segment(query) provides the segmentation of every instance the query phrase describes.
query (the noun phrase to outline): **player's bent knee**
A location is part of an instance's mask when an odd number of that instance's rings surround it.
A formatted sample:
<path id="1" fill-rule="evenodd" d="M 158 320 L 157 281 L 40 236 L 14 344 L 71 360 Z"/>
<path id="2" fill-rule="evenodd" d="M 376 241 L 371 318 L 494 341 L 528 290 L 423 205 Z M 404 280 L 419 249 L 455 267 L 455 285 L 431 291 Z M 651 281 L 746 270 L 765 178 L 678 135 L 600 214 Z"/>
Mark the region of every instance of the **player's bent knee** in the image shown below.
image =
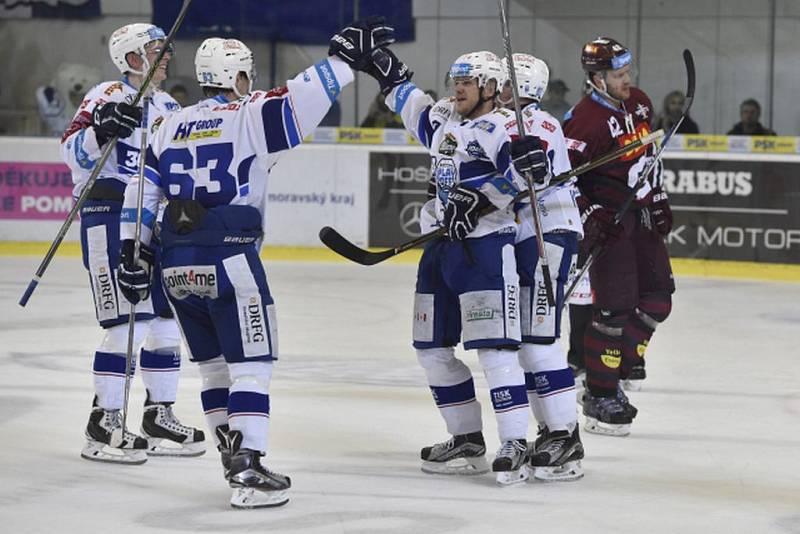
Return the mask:
<path id="1" fill-rule="evenodd" d="M 642 299 L 637 307 L 636 312 L 639 317 L 642 321 L 653 329 L 655 329 L 658 323 L 664 322 L 671 313 L 672 306 L 671 295 L 667 294 L 656 294 L 647 296 Z"/>
<path id="2" fill-rule="evenodd" d="M 269 389 L 269 384 L 271 379 L 273 364 L 267 361 L 249 362 L 229 363 L 228 368 L 234 389 L 238 387 L 255 390 L 261 390 L 265 391 Z"/>
<path id="3" fill-rule="evenodd" d="M 199 372 L 202 378 L 202 390 L 222 388 L 229 388 L 231 384 L 231 380 L 229 372 L 228 365 L 221 355 L 207 361 L 199 362 L 198 367 Z"/>
<path id="4" fill-rule="evenodd" d="M 559 343 L 552 343 L 548 345 L 526 343 L 521 346 L 519 353 L 519 360 L 520 364 L 525 371 L 534 373 L 547 371 L 558 370 L 567 367 L 566 353 Z"/>
<path id="5" fill-rule="evenodd" d="M 609 337 L 616 338 L 622 337 L 624 328 L 629 316 L 629 311 L 618 311 L 596 310 L 593 319 L 591 323 L 591 327 L 602 334 Z"/>
<path id="6" fill-rule="evenodd" d="M 446 366 L 455 360 L 455 351 L 454 347 L 440 347 L 442 348 L 422 349 L 417 349 L 416 351 L 418 360 L 421 366 L 425 369 L 431 369 L 438 366 Z"/>
<path id="7" fill-rule="evenodd" d="M 106 328 L 104 337 L 98 350 L 102 352 L 117 354 L 122 354 L 127 353 L 128 337 L 128 323 Z M 142 341 L 147 331 L 146 325 L 140 322 L 136 322 L 134 330 L 134 338 L 133 343 L 134 347 L 138 346 Z"/>
<path id="8" fill-rule="evenodd" d="M 180 347 L 181 338 L 180 331 L 175 320 L 156 317 L 150 323 L 147 335 L 144 342 L 144 349 L 154 351 L 159 349 L 168 348 Z"/>

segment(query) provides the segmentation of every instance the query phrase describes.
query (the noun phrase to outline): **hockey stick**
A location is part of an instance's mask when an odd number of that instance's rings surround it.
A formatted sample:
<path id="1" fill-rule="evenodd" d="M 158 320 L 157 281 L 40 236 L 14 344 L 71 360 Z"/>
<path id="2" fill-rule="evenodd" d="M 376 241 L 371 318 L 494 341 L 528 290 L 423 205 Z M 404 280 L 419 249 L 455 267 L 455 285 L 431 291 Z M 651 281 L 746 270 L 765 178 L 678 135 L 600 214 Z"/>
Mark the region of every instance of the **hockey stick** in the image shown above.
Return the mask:
<path id="1" fill-rule="evenodd" d="M 533 174 L 529 171 L 524 173 L 531 207 L 539 259 L 543 276 L 548 307 L 555 306 L 555 299 L 549 265 L 545 248 L 544 234 L 536 192 L 533 181 Z M 505 0 L 498 0 L 505 52 L 511 84 L 513 101 L 518 133 L 520 137 L 524 137 L 526 133 L 520 106 L 518 89 L 508 19 L 508 15 L 506 11 Z"/>
<path id="2" fill-rule="evenodd" d="M 85 202 L 101 171 L 118 141 L 118 136 L 113 136 L 106 144 L 89 177 L 83 189 L 62 225 L 22 296 L 18 304 L 24 308 L 48 267 L 71 225 L 73 221 Z M 149 86 L 154 74 L 167 50 L 171 45 L 176 33 L 184 19 L 192 0 L 184 0 L 183 5 L 173 26 L 165 39 L 165 43 L 159 52 L 149 69 L 139 89 L 130 105 L 136 106 Z"/>
<path id="3" fill-rule="evenodd" d="M 347 239 L 332 227 L 326 226 L 321 229 L 319 233 L 320 240 L 330 249 L 345 258 L 358 264 L 368 266 L 377 264 L 401 253 L 435 239 L 446 235 L 446 229 L 442 228 L 422 235 L 410 241 L 393 248 L 378 252 L 373 252 L 359 247 Z M 621 157 L 631 151 L 643 146 L 649 145 L 664 136 L 663 130 L 658 130 L 648 135 L 638 139 L 623 147 L 608 153 L 567 172 L 561 174 L 553 178 L 548 186 L 542 192 L 564 185 L 575 177 Z M 528 196 L 527 191 L 519 193 L 513 201 L 518 202 L 525 200 Z M 484 216 L 497 210 L 495 206 L 489 206 L 480 215 Z"/>
<path id="4" fill-rule="evenodd" d="M 669 131 L 649 164 L 639 177 L 638 181 L 615 215 L 613 225 L 620 224 L 623 218 L 636 198 L 637 193 L 644 183 L 647 176 L 653 169 L 658 162 L 667 144 L 685 119 L 693 103 L 695 88 L 695 68 L 692 53 L 686 48 L 683 53 L 687 77 L 687 92 L 682 115 Z M 581 279 L 590 268 L 597 256 L 603 252 L 603 247 L 594 246 L 590 251 L 583 266 L 576 274 L 572 282 L 565 292 L 562 310 L 566 307 L 574 291 Z"/>
<path id="5" fill-rule="evenodd" d="M 148 94 L 143 101 L 143 111 L 142 115 L 140 153 L 139 162 L 136 212 L 134 238 L 133 265 L 137 266 L 140 258 L 140 244 L 143 204 L 145 157 L 147 147 L 147 139 L 149 109 L 152 99 Z M 122 439 L 126 428 L 130 388 L 133 364 L 133 351 L 135 328 L 135 304 L 131 303 L 129 312 L 124 391 L 122 429 Z"/>

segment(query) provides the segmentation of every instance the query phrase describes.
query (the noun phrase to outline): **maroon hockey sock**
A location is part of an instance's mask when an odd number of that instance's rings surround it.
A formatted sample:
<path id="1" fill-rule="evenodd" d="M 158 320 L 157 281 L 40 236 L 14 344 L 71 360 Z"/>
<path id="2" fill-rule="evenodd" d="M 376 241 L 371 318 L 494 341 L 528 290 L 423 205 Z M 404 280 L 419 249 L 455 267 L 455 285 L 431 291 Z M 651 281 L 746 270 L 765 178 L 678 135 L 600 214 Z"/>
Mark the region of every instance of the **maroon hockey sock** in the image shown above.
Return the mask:
<path id="1" fill-rule="evenodd" d="M 586 330 L 584 342 L 587 379 L 587 386 L 592 396 L 599 397 L 608 397 L 616 395 L 624 346 L 622 337 L 612 336 L 599 330 L 593 322 Z"/>
<path id="2" fill-rule="evenodd" d="M 637 313 L 632 313 L 624 328 L 623 335 L 623 359 L 620 371 L 620 375 L 622 379 L 626 379 L 633 367 L 645 365 L 645 354 L 649 341 L 654 333 L 654 329 L 645 323 Z"/>

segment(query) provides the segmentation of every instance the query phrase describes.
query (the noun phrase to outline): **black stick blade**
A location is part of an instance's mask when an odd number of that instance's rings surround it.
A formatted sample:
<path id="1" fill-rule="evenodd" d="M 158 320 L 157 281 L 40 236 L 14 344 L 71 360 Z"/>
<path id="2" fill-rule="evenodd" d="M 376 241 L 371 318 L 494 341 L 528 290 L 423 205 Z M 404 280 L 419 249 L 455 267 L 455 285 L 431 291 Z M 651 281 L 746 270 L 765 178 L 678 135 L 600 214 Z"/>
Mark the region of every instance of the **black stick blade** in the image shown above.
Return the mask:
<path id="1" fill-rule="evenodd" d="M 349 241 L 333 228 L 326 226 L 321 229 L 319 233 L 320 240 L 330 249 L 345 258 L 358 264 L 367 266 L 379 263 L 395 255 L 396 253 L 395 248 L 380 252 L 372 252 L 360 248 Z"/>

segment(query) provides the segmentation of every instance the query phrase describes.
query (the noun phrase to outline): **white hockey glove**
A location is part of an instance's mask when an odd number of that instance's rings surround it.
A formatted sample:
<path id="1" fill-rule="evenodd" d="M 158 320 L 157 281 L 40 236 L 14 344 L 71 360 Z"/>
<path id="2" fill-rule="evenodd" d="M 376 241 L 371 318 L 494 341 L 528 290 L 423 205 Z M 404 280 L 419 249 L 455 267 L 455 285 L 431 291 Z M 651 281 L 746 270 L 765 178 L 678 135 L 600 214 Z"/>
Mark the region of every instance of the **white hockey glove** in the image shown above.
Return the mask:
<path id="1" fill-rule="evenodd" d="M 140 247 L 139 263 L 134 264 L 133 260 L 134 252 L 134 240 L 127 239 L 122 241 L 122 247 L 119 265 L 117 269 L 117 284 L 127 301 L 134 305 L 149 298 L 150 292 L 152 268 L 155 260 L 153 249 L 143 244 Z"/>
<path id="2" fill-rule="evenodd" d="M 376 48 L 390 44 L 395 41 L 394 28 L 388 25 L 383 17 L 374 16 L 363 20 L 355 21 L 335 34 L 329 41 L 329 56 L 336 56 L 343 60 L 353 69 L 359 71 L 365 71 L 371 64 L 370 53 Z"/>
<path id="3" fill-rule="evenodd" d="M 447 230 L 448 237 L 452 240 L 463 240 L 476 226 L 482 209 L 491 203 L 483 193 L 476 190 L 461 187 L 457 187 L 449 192 L 443 216 L 443 223 Z"/>

